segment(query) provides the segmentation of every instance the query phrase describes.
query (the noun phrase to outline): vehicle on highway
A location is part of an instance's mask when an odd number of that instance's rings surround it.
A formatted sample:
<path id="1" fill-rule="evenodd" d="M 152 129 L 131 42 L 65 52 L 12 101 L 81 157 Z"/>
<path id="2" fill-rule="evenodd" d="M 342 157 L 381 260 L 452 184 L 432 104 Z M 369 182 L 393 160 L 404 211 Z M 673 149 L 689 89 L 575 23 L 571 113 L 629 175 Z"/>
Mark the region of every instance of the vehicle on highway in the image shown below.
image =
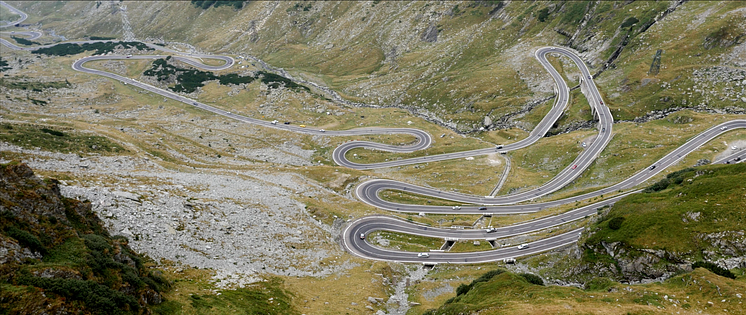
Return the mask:
<path id="1" fill-rule="evenodd" d="M 131 53 L 130 55 L 127 55 L 126 58 L 131 58 L 132 57 Z"/>
<path id="2" fill-rule="evenodd" d="M 740 161 L 741 159 L 742 158 L 738 157 L 733 160 L 737 161 Z"/>
<path id="3" fill-rule="evenodd" d="M 602 132 L 605 132 L 605 128 L 606 127 L 602 128 Z"/>
<path id="4" fill-rule="evenodd" d="M 279 122 L 277 120 L 273 120 L 271 123 L 271 124 L 275 125 Z"/>
<path id="5" fill-rule="evenodd" d="M 603 105 L 603 101 L 600 101 L 600 104 Z"/>
<path id="6" fill-rule="evenodd" d="M 572 170 L 573 168 L 573 170 L 577 168 L 577 165 L 573 165 Z"/>
<path id="7" fill-rule="evenodd" d="M 529 248 L 529 245 L 527 244 L 521 244 L 520 246 L 519 244 L 517 248 L 520 250 L 524 249 Z"/>
<path id="8" fill-rule="evenodd" d="M 479 207 L 478 210 L 487 210 L 487 207 L 481 206 L 483 207 Z"/>
<path id="9" fill-rule="evenodd" d="M 723 130 L 726 130 L 728 128 L 724 126 L 719 129 Z"/>
<path id="10" fill-rule="evenodd" d="M 307 127 L 304 125 L 299 125 L 299 127 L 303 128 Z"/>
<path id="11" fill-rule="evenodd" d="M 656 167 L 656 165 L 654 165 L 650 167 L 649 170 L 654 170 Z"/>
<path id="12" fill-rule="evenodd" d="M 486 233 L 490 233 L 497 232 L 497 229 L 493 227 L 490 227 L 486 229 L 485 230 Z"/>
<path id="13" fill-rule="evenodd" d="M 321 132 L 325 132 L 325 130 L 323 129 L 318 130 Z"/>
<path id="14" fill-rule="evenodd" d="M 461 206 L 454 206 L 453 205 L 452 210 L 460 210 L 461 208 Z"/>
<path id="15" fill-rule="evenodd" d="M 289 125 L 291 123 L 289 122 L 284 122 L 285 125 Z"/>
<path id="16" fill-rule="evenodd" d="M 196 105 L 194 106 L 198 105 L 197 102 L 193 102 L 193 105 Z"/>
<path id="17" fill-rule="evenodd" d="M 429 253 L 418 253 L 418 258 L 428 258 L 430 256 Z"/>
<path id="18" fill-rule="evenodd" d="M 503 145 L 497 145 L 496 148 L 498 150 L 503 148 Z"/>
<path id="19" fill-rule="evenodd" d="M 364 233 L 361 233 L 359 237 L 361 238 L 359 239 L 365 239 L 365 237 Z"/>

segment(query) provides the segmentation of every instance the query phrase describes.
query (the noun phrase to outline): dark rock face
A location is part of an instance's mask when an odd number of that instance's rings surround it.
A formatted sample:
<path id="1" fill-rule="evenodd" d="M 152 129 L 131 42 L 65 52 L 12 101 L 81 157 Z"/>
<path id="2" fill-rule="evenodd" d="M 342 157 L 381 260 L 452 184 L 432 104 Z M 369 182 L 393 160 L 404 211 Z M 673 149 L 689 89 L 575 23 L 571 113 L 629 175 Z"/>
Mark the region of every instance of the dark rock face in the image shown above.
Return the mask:
<path id="1" fill-rule="evenodd" d="M 421 40 L 427 42 L 435 42 L 437 41 L 438 33 L 439 33 L 437 27 L 432 24 L 428 26 L 428 27 L 421 35 Z"/>

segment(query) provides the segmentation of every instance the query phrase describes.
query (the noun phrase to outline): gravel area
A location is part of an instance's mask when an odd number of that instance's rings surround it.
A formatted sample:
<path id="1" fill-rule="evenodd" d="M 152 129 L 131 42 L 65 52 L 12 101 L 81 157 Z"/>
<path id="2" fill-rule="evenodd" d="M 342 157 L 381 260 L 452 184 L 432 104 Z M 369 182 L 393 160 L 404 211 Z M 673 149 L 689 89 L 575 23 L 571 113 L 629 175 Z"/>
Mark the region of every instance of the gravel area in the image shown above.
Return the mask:
<path id="1" fill-rule="evenodd" d="M 0 152 L 15 152 L 26 156 L 23 161 L 37 171 L 49 171 L 75 174 L 76 178 L 62 181 L 61 192 L 66 197 L 91 200 L 94 210 L 105 223 L 111 234 L 128 236 L 132 248 L 158 261 L 163 259 L 187 266 L 212 269 L 216 273 L 214 279 L 219 287 L 240 286 L 260 280 L 262 274 L 293 276 L 323 276 L 354 267 L 352 263 L 338 262 L 331 266 L 322 262 L 342 253 L 333 238 L 335 230 L 309 216 L 303 204 L 291 197 L 297 194 L 320 198 L 328 192 L 307 182 L 297 174 L 251 171 L 230 171 L 210 169 L 169 170 L 146 158 L 123 156 L 98 156 L 82 158 L 75 154 L 66 154 L 24 149 L 0 142 Z M 9 161 L 0 157 L 1 162 Z"/>

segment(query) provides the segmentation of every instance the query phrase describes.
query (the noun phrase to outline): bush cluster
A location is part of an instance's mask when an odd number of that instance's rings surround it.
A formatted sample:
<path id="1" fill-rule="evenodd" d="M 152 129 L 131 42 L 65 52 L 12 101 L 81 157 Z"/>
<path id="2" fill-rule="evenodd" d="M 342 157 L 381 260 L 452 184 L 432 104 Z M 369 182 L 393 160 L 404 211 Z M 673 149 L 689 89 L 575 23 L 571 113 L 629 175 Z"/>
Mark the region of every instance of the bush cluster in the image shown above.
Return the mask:
<path id="1" fill-rule="evenodd" d="M 477 284 L 483 282 L 487 282 L 495 276 L 499 275 L 505 272 L 505 271 L 501 269 L 497 269 L 488 272 L 484 274 L 467 285 L 465 284 L 460 285 L 456 290 L 457 296 L 463 295 L 467 293 Z"/>
<path id="2" fill-rule="evenodd" d="M 43 54 L 53 56 L 58 56 L 75 55 L 87 51 L 91 51 L 95 50 L 94 54 L 105 54 L 113 51 L 117 46 L 121 45 L 126 49 L 134 47 L 139 50 L 154 50 L 141 42 L 99 42 L 97 43 L 86 43 L 82 44 L 68 43 L 58 44 L 51 47 L 41 48 L 31 52 L 35 54 Z"/>
<path id="3" fill-rule="evenodd" d="M 310 92 L 308 87 L 296 83 L 282 76 L 272 73 L 260 71 L 256 72 L 255 76 L 240 76 L 234 73 L 216 76 L 212 73 L 198 70 L 180 68 L 167 63 L 168 59 L 158 59 L 154 61 L 152 67 L 144 72 L 143 74 L 147 76 L 154 76 L 160 81 L 166 80 L 172 75 L 176 76 L 176 83 L 174 87 L 170 87 L 171 90 L 177 92 L 192 93 L 198 88 L 204 86 L 204 82 L 214 80 L 218 80 L 221 85 L 250 83 L 259 78 L 270 88 L 276 89 L 282 86 L 298 91 L 303 90 Z"/>
<path id="4" fill-rule="evenodd" d="M 22 45 L 30 46 L 33 45 L 40 45 L 40 43 L 28 40 L 20 37 L 12 36 L 10 37 L 15 40 L 18 43 Z"/>
<path id="5" fill-rule="evenodd" d="M 621 227 L 625 219 L 624 217 L 616 217 L 612 219 L 611 219 L 608 224 L 608 227 L 613 230 L 619 230 Z"/>
<path id="6" fill-rule="evenodd" d="M 721 267 L 713 263 L 709 262 L 700 261 L 693 264 L 692 265 L 692 269 L 700 268 L 704 268 L 720 276 L 726 277 L 731 279 L 735 279 L 737 277 L 729 270 Z"/>
<path id="7" fill-rule="evenodd" d="M 225 6 L 232 6 L 233 8 L 238 10 L 243 8 L 244 2 L 245 1 L 239 0 L 232 1 L 230 0 L 217 1 L 215 0 L 202 1 L 198 1 L 192 0 L 191 2 L 194 6 L 198 8 L 207 9 L 212 6 L 216 7 Z"/>

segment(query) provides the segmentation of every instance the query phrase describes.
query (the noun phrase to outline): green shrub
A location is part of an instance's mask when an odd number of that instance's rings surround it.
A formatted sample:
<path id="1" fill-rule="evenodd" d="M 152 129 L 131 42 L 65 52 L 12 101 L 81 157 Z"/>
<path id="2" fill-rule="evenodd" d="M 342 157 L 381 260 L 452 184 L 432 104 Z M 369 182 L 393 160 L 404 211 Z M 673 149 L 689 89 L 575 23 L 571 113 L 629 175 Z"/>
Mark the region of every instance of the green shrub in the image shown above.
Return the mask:
<path id="1" fill-rule="evenodd" d="M 51 134 L 52 135 L 61 137 L 66 135 L 62 132 L 45 128 L 42 128 L 41 131 L 45 133 Z"/>
<path id="2" fill-rule="evenodd" d="M 40 252 L 38 253 L 44 254 L 48 251 L 46 248 L 37 237 L 27 231 L 18 228 L 14 226 L 10 226 L 6 231 L 6 235 L 10 236 L 18 241 L 21 246 L 27 247 L 33 251 Z"/>
<path id="3" fill-rule="evenodd" d="M 615 230 L 619 230 L 621 227 L 625 219 L 624 217 L 616 217 L 610 220 L 608 225 L 610 229 Z"/>
<path id="4" fill-rule="evenodd" d="M 657 192 L 666 189 L 670 184 L 670 180 L 667 178 L 665 178 L 648 187 L 643 190 L 644 194 L 645 193 Z"/>
<path id="5" fill-rule="evenodd" d="M 637 18 L 633 17 L 628 17 L 621 25 L 620 27 L 622 28 L 626 28 L 631 26 L 640 21 Z"/>
<path id="6" fill-rule="evenodd" d="M 35 45 L 40 45 L 40 43 L 32 41 L 22 38 L 14 36 L 11 36 L 11 38 L 15 40 L 18 43 L 22 45 L 28 45 L 26 46 Z"/>
<path id="7" fill-rule="evenodd" d="M 467 293 L 477 284 L 481 282 L 486 282 L 493 278 L 493 277 L 503 273 L 506 271 L 500 269 L 496 269 L 488 272 L 484 274 L 467 285 L 465 284 L 460 285 L 457 289 L 457 296 L 463 295 Z"/>
<path id="8" fill-rule="evenodd" d="M 549 10 L 548 8 L 544 8 L 538 11 L 537 19 L 541 22 L 545 22 L 547 18 L 549 15 Z"/>
<path id="9" fill-rule="evenodd" d="M 700 268 L 704 268 L 708 270 L 717 275 L 729 278 L 731 279 L 735 279 L 737 277 L 730 270 L 723 268 L 713 263 L 709 262 L 700 261 L 693 264 L 692 265 L 692 269 Z"/>
<path id="10" fill-rule="evenodd" d="M 41 288 L 47 291 L 55 293 L 70 299 L 82 301 L 86 306 L 96 314 L 120 314 L 131 313 L 140 309 L 140 307 L 135 298 L 92 281 L 73 279 L 47 278 L 36 277 L 26 274 L 17 278 L 19 284 L 26 285 L 30 285 Z"/>
<path id="11" fill-rule="evenodd" d="M 543 286 L 544 284 L 543 279 L 536 275 L 529 273 L 521 273 L 523 274 L 518 274 L 532 284 L 539 285 Z"/>

